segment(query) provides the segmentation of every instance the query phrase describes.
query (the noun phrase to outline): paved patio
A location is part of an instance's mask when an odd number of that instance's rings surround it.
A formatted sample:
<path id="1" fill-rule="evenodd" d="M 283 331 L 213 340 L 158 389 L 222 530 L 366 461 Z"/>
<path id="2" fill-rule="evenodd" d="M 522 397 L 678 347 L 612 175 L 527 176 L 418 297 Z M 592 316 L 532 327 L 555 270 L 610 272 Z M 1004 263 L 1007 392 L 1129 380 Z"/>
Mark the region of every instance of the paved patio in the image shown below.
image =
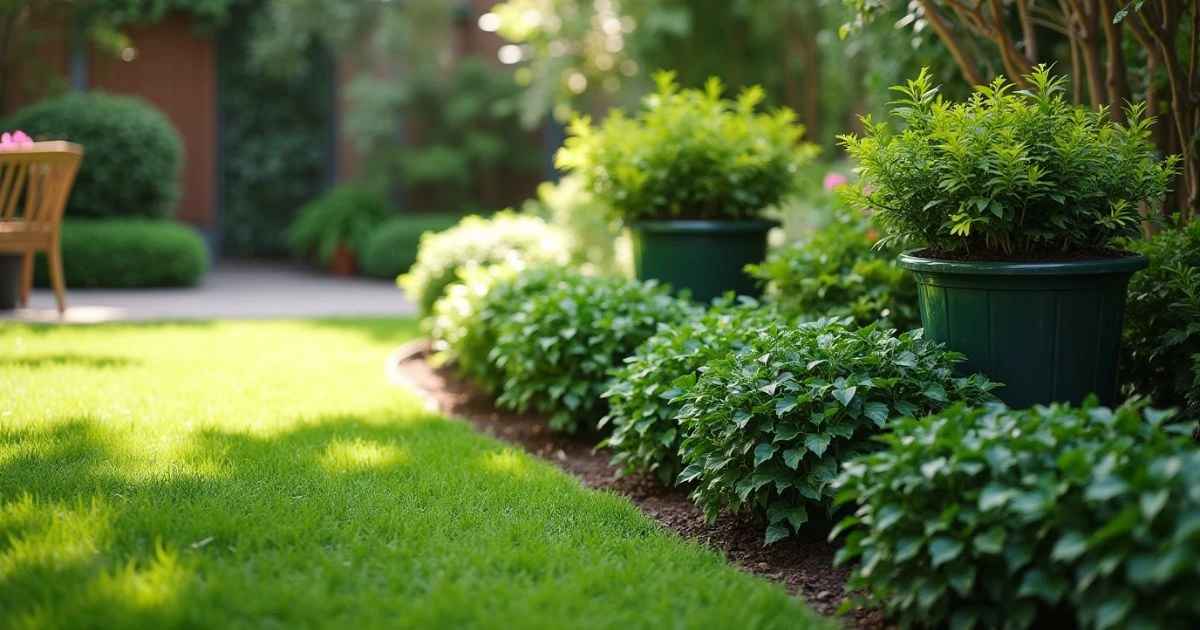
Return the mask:
<path id="1" fill-rule="evenodd" d="M 96 322 L 209 319 L 365 317 L 414 315 L 416 310 L 392 281 L 357 278 L 336 278 L 301 267 L 280 262 L 220 262 L 198 287 L 180 289 L 96 290 L 67 289 L 67 314 L 61 319 L 55 307 L 53 293 L 48 290 L 35 290 L 29 308 L 0 312 L 0 321 Z"/>

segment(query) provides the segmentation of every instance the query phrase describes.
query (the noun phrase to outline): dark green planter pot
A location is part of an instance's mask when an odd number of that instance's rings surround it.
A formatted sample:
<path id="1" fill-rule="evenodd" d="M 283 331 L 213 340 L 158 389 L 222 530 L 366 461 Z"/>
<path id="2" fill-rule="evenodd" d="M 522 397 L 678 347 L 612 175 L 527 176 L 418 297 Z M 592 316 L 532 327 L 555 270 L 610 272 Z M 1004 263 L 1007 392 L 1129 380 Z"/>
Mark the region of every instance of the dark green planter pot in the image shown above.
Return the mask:
<path id="1" fill-rule="evenodd" d="M 745 265 L 764 261 L 767 248 L 767 235 L 770 229 L 781 225 L 777 220 L 749 220 L 745 221 L 639 221 L 628 224 L 632 242 L 635 273 L 639 280 L 658 280 L 675 288 L 690 290 L 694 301 L 707 302 L 729 291 L 742 295 L 759 295 L 755 280 L 744 272 Z"/>
<path id="2" fill-rule="evenodd" d="M 1006 385 L 995 392 L 1010 407 L 1021 408 L 1054 402 L 1078 403 L 1091 393 L 1096 393 L 1103 405 L 1112 405 L 1116 399 L 1117 371 L 1128 280 L 1133 273 L 1148 266 L 1146 258 L 1140 255 L 1116 259 L 1055 263 L 1017 263 L 948 261 L 918 257 L 909 252 L 900 256 L 900 265 L 914 272 L 918 282 L 919 305 L 925 336 L 967 356 L 962 372 L 980 372 Z"/>
<path id="3" fill-rule="evenodd" d="M 18 306 L 21 275 L 23 267 L 23 255 L 19 253 L 6 253 L 0 253 L 0 311 L 14 309 Z"/>

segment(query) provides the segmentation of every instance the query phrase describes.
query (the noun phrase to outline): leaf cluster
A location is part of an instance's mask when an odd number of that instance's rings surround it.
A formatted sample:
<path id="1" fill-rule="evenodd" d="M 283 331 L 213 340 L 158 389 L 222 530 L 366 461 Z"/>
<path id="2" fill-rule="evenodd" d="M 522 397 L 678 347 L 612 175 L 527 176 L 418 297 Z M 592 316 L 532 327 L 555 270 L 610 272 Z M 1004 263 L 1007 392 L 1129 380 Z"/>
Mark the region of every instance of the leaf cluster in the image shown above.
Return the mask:
<path id="1" fill-rule="evenodd" d="M 906 127 L 896 134 L 886 123 L 865 118 L 866 136 L 840 136 L 849 156 L 859 163 L 860 181 L 843 189 L 852 205 L 873 212 L 888 241 L 925 244 L 936 254 L 958 252 L 1007 254 L 1094 250 L 1107 247 L 1114 237 L 1137 235 L 1140 225 L 1139 203 L 1157 203 L 1167 192 L 1178 158 L 1156 161 L 1150 139 L 1153 120 L 1146 116 L 1143 103 L 1129 106 L 1127 126 L 1112 121 L 1106 110 L 1092 111 L 1074 106 L 1063 97 L 1065 77 L 1052 77 L 1047 67 L 1039 66 L 1026 78 L 1033 88 L 1017 91 L 1003 77 L 977 89 L 968 102 L 951 104 L 940 97 L 926 70 L 905 85 L 892 88 L 900 94 L 891 111 Z"/>
<path id="2" fill-rule="evenodd" d="M 671 295 L 667 287 L 612 277 L 594 277 L 563 269 L 525 271 L 521 283 L 545 282 L 545 288 L 530 295 L 523 291 L 508 292 L 510 303 L 501 307 L 504 315 L 495 319 L 495 342 L 487 358 L 504 378 L 497 405 L 520 411 L 532 410 L 549 415 L 551 428 L 572 433 L 582 428 L 594 429 L 605 413 L 603 394 L 609 389 L 609 372 L 657 331 L 660 323 L 680 322 L 696 308 L 687 301 Z M 487 298 L 492 305 L 500 298 Z"/>
<path id="3" fill-rule="evenodd" d="M 559 274 L 551 271 L 524 270 L 518 261 L 481 266 L 470 266 L 460 270 L 460 281 L 449 286 L 443 296 L 435 303 L 429 324 L 435 363 L 455 365 L 460 373 L 470 377 L 487 392 L 495 396 L 504 384 L 503 373 L 488 358 L 498 336 L 498 326 L 532 297 L 548 289 L 551 284 L 559 279 Z"/>
<path id="4" fill-rule="evenodd" d="M 539 218 L 523 215 L 510 211 L 502 211 L 490 217 L 468 216 L 450 230 L 422 235 L 416 261 L 407 273 L 398 279 L 398 283 L 423 317 L 432 313 L 434 304 L 445 292 L 447 287 L 459 281 L 460 269 L 485 266 L 505 262 L 519 263 L 531 267 L 542 265 L 565 265 L 570 261 L 572 249 L 569 235 Z"/>
<path id="5" fill-rule="evenodd" d="M 911 273 L 899 268 L 895 249 L 877 247 L 866 222 L 847 215 L 834 216 L 830 224 L 812 233 L 805 239 L 773 253 L 764 263 L 747 266 L 747 272 L 759 280 L 766 290 L 768 301 L 783 313 L 814 320 L 822 316 L 851 317 L 863 327 L 879 320 L 880 326 L 908 330 L 920 327 L 916 285 Z"/>
<path id="6" fill-rule="evenodd" d="M 815 156 L 816 147 L 800 141 L 804 130 L 791 110 L 782 107 L 767 114 L 757 111 L 765 95 L 760 87 L 747 88 L 734 100 L 724 99 L 721 81 L 712 77 L 703 89 L 680 89 L 671 72 L 661 72 L 655 77 L 659 89 L 644 100 L 644 108 L 632 116 L 614 109 L 600 125 L 594 127 L 589 116 L 576 117 L 570 124 L 564 146 L 557 155 L 556 164 L 562 169 L 580 174 L 588 188 L 621 219 L 684 219 L 731 220 L 757 218 L 795 189 L 797 168 Z"/>
<path id="7" fill-rule="evenodd" d="M 324 265 L 329 263 L 340 246 L 345 246 L 357 254 L 363 252 L 367 240 L 378 226 L 395 215 L 383 195 L 372 189 L 354 185 L 339 185 L 302 207 L 288 229 L 286 236 L 289 247 L 294 255 L 302 258 L 311 256 Z"/>
<path id="8" fill-rule="evenodd" d="M 1147 396 L 1155 406 L 1180 408 L 1180 419 L 1200 421 L 1200 224 L 1193 222 L 1183 227 L 1162 231 L 1149 240 L 1130 239 L 1127 247 L 1147 256 L 1149 267 L 1130 278 L 1123 342 L 1122 378 L 1127 394 Z"/>
<path id="9" fill-rule="evenodd" d="M 767 515 L 767 543 L 785 538 L 808 520 L 810 508 L 831 509 L 834 493 L 831 485 L 842 462 L 877 448 L 871 438 L 897 417 L 926 415 L 957 401 L 988 401 L 993 385 L 978 375 L 956 378 L 953 367 L 963 358 L 923 339 L 920 330 L 901 334 L 874 325 L 859 329 L 848 319 L 826 318 L 796 326 L 772 325 L 759 331 L 743 350 L 707 364 L 699 374 L 679 379 L 682 406 L 679 418 L 687 435 L 681 449 L 685 468 L 679 481 L 697 483 L 691 497 L 711 521 L 724 508 L 735 514 L 743 510 Z"/>
<path id="10" fill-rule="evenodd" d="M 680 454 L 684 433 L 677 418 L 681 405 L 676 399 L 682 392 L 675 384 L 676 380 L 693 375 L 710 361 L 741 350 L 764 326 L 785 321 L 776 311 L 763 307 L 752 299 L 743 297 L 736 305 L 731 298 L 722 298 L 709 308 L 673 325 L 660 323 L 657 332 L 618 367 L 610 371 L 612 385 L 604 395 L 609 404 L 609 412 L 599 426 L 612 425 L 612 434 L 602 445 L 613 450 L 612 464 L 620 466 L 624 473 L 642 471 L 655 474 L 665 483 L 672 483 L 682 469 Z"/>
<path id="11" fill-rule="evenodd" d="M 1058 406 L 1013 412 L 997 404 L 975 409 L 960 405 L 922 420 L 906 418 L 892 422 L 892 432 L 879 438 L 887 448 L 848 464 L 838 481 L 840 502 L 856 501 L 861 506 L 834 531 L 849 531 L 837 562 L 857 561 L 848 587 L 865 591 L 870 605 L 879 606 L 903 627 L 992 627 L 1187 628 L 1200 618 L 1200 452 L 1186 439 L 1163 429 L 1169 414 L 1130 405 L 1111 411 L 1088 401 L 1081 409 Z"/>

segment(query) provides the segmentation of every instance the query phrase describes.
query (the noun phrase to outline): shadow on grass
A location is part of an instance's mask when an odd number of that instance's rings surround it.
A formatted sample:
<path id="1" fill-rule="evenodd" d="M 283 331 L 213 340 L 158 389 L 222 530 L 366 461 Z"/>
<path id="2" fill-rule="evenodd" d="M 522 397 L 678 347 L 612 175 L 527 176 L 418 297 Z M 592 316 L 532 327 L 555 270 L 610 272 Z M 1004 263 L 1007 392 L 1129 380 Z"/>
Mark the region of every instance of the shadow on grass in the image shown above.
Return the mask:
<path id="1" fill-rule="evenodd" d="M 195 432 L 167 455 L 140 451 L 136 431 L 117 432 L 80 417 L 29 430 L 0 429 L 0 569 L 0 628 L 10 623 L 47 627 L 114 627 L 225 626 L 231 619 L 311 626 L 331 601 L 352 600 L 365 607 L 401 604 L 376 599 L 410 579 L 412 567 L 463 562 L 451 551 L 425 551 L 425 547 L 468 543 L 473 530 L 526 508 L 510 506 L 506 498 L 529 492 L 529 460 L 487 440 L 461 435 L 469 428 L 429 416 L 395 423 L 374 417 L 338 416 L 303 423 L 288 432 L 264 435 L 209 429 Z M 379 558 L 389 555 L 396 560 L 381 564 Z"/>
<path id="2" fill-rule="evenodd" d="M 140 361 L 136 361 L 127 357 L 99 355 L 89 355 L 73 353 L 59 353 L 61 354 L 8 356 L 0 357 L 0 369 L 12 367 L 23 368 L 76 367 L 89 368 L 117 368 L 140 364 Z"/>

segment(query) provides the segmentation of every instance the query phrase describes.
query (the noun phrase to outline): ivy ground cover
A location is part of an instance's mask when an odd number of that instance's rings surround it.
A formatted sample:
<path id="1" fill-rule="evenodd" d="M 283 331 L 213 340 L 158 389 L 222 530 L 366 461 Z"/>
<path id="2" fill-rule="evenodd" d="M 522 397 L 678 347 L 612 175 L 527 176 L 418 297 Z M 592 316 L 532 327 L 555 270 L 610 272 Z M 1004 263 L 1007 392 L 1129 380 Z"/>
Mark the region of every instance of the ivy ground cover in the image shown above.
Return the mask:
<path id="1" fill-rule="evenodd" d="M 812 627 L 824 624 L 781 588 L 740 573 L 712 552 L 663 532 L 629 503 L 617 497 L 584 490 L 576 481 L 540 461 L 424 411 L 415 396 L 389 385 L 381 369 L 387 352 L 416 332 L 410 321 L 209 323 L 84 327 L 0 326 L 0 627 L 550 627 Z"/>

